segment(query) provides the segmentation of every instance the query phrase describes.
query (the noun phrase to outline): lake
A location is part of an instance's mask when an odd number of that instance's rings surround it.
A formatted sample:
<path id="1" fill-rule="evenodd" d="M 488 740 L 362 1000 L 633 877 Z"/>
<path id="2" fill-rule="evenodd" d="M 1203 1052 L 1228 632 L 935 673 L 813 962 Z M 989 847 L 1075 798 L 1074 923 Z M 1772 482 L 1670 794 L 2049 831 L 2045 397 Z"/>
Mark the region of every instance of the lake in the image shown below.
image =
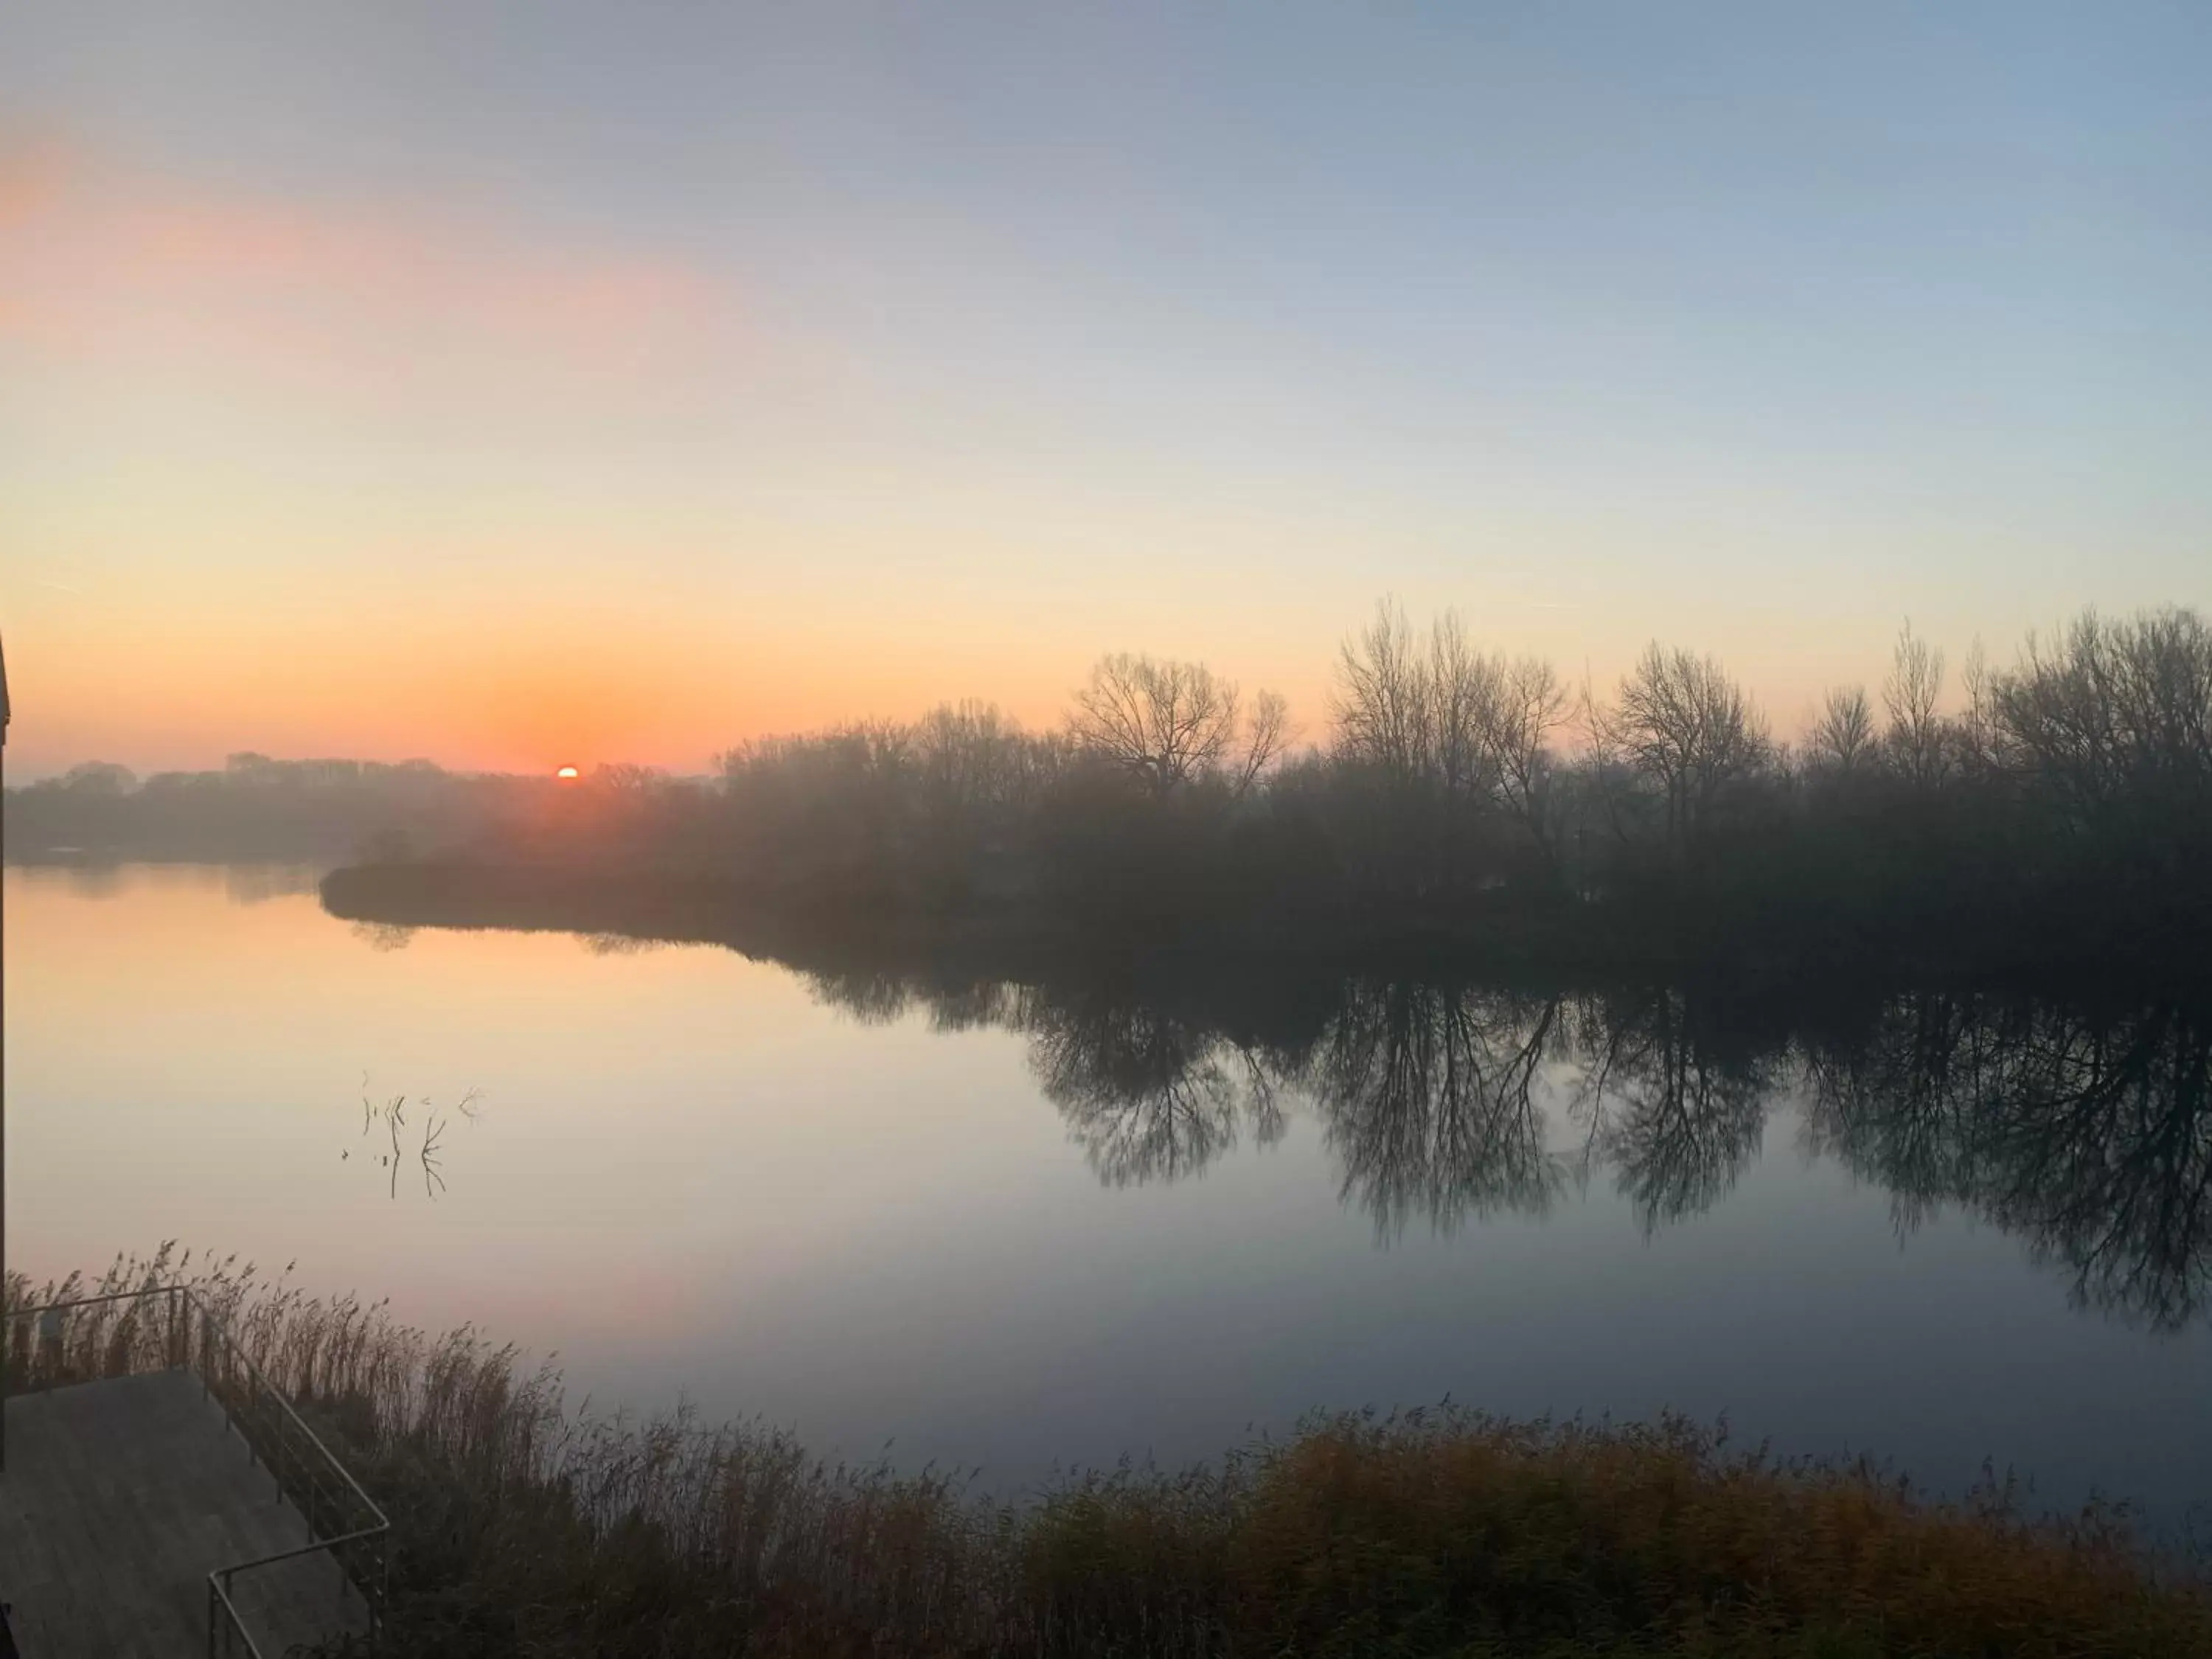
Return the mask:
<path id="1" fill-rule="evenodd" d="M 1280 986 L 1254 969 L 1190 984 L 927 985 L 862 971 L 811 976 L 720 949 L 532 933 L 368 929 L 326 915 L 309 872 L 198 866 L 6 870 L 9 1265 L 42 1278 L 176 1238 L 330 1291 L 356 1289 L 422 1326 L 474 1325 L 558 1360 L 594 1405 L 766 1417 L 828 1454 L 973 1468 L 986 1488 L 1018 1495 L 1064 1464 L 1200 1458 L 1315 1409 L 1459 1401 L 1513 1415 L 1686 1413 L 1791 1454 L 1878 1454 L 1936 1491 L 1961 1492 L 1989 1463 L 2065 1507 L 2095 1492 L 2137 1502 L 2161 1530 L 2212 1493 L 2212 1140 L 2203 1020 L 2171 1006 L 2076 1011 L 1989 999 L 1923 996 L 1809 1012 L 1675 988 L 1562 993 L 1417 982 Z"/>

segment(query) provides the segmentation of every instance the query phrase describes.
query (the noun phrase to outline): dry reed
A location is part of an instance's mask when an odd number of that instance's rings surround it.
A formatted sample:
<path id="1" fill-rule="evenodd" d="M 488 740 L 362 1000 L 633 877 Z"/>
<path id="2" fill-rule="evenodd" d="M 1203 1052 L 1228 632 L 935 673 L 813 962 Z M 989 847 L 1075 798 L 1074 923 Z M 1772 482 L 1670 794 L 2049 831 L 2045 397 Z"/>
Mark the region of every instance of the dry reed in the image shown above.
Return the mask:
<path id="1" fill-rule="evenodd" d="M 333 1440 L 396 1523 L 389 1650 L 423 1656 L 955 1655 L 1669 1655 L 1783 1659 L 2212 1655 L 2212 1599 L 2199 1579 L 2144 1556 L 2119 1513 L 2094 1509 L 2068 1522 L 2027 1519 L 1994 1484 L 1960 1505 L 1929 1504 L 1871 1466 L 1782 1462 L 1675 1419 L 1643 1425 L 1506 1422 L 1462 1409 L 1312 1419 L 1293 1435 L 1176 1474 L 1131 1468 L 1071 1477 L 1022 1507 L 995 1504 L 942 1474 L 827 1465 L 773 1425 L 579 1416 L 566 1408 L 558 1375 L 468 1328 L 433 1337 L 350 1297 L 324 1301 L 229 1261 L 199 1262 L 167 1248 L 148 1259 L 121 1259 L 99 1280 L 6 1286 L 11 1308 L 152 1283 L 188 1282 L 222 1312 L 262 1365 Z M 58 1346 L 10 1341 L 9 1387 L 60 1382 L 158 1363 L 155 1322 L 125 1310 L 73 1319 Z"/>

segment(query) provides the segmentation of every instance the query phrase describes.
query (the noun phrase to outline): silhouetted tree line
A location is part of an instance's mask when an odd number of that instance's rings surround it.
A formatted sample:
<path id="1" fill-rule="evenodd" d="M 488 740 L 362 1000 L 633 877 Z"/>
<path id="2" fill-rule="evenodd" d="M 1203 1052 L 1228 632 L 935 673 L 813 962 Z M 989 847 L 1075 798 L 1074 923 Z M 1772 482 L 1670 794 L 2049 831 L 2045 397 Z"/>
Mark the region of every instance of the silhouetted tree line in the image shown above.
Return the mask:
<path id="1" fill-rule="evenodd" d="M 2166 999 L 2104 1004 L 1926 991 L 1840 1003 L 1721 983 L 1552 992 L 1437 979 L 1357 980 L 1241 994 L 1201 978 L 1138 985 L 1069 978 L 1027 986 L 902 976 L 862 969 L 812 973 L 817 994 L 870 1022 L 922 1010 L 944 1030 L 990 1024 L 1024 1033 L 1039 1082 L 1103 1182 L 1116 1186 L 1189 1177 L 1243 1144 L 1271 1145 L 1299 1112 L 1313 1119 L 1341 1171 L 1343 1200 L 1365 1210 L 1385 1240 L 1418 1219 L 1445 1231 L 1486 1215 L 1543 1213 L 1571 1184 L 1608 1176 L 1648 1231 L 1685 1223 L 1723 1200 L 1761 1150 L 1771 1117 L 1792 1109 L 1803 1142 L 1891 1192 L 1900 1235 L 1952 1206 L 2025 1238 L 2082 1304 L 2175 1329 L 2203 1319 L 2212 1301 L 2212 1005 Z"/>
<path id="2" fill-rule="evenodd" d="M 343 759 L 279 760 L 248 751 L 232 755 L 221 770 L 159 772 L 141 780 L 124 766 L 87 763 L 59 776 L 5 792 L 7 849 L 10 859 L 162 860 L 337 861 L 353 859 L 401 862 L 422 849 L 483 842 L 504 836 L 544 810 L 555 787 L 551 780 L 448 772 L 423 759 L 391 764 Z"/>
<path id="3" fill-rule="evenodd" d="M 1654 644 L 1609 693 L 1571 690 L 1547 663 L 1481 651 L 1451 614 L 1419 630 L 1389 605 L 1343 647 L 1326 732 L 1297 751 L 1279 696 L 1249 697 L 1201 665 L 1120 655 L 1101 660 L 1058 730 L 1027 731 L 988 704 L 947 706 L 912 724 L 873 722 L 739 746 L 703 781 L 620 768 L 478 840 L 478 860 L 610 878 L 682 879 L 690 903 L 775 910 L 814 925 L 1018 935 L 1073 941 L 1488 951 L 1502 959 L 1677 963 L 1720 957 L 1828 969 L 2039 975 L 2121 963 L 2151 975 L 2200 974 L 2212 929 L 2212 633 L 2194 611 L 2170 609 L 2116 621 L 2087 615 L 2000 670 L 1972 653 L 1952 696 L 1942 653 L 1907 628 L 1883 687 L 1833 690 L 1803 740 L 1784 744 L 1716 659 Z"/>
<path id="4" fill-rule="evenodd" d="M 910 723 L 873 721 L 738 746 L 704 779 L 607 765 L 581 781 L 445 773 L 430 765 L 234 757 L 222 772 L 131 777 L 97 763 L 7 795 L 10 852 L 127 856 L 355 858 L 394 868 L 439 860 L 567 874 L 578 886 L 663 888 L 655 908 L 780 915 L 794 925 L 1113 943 L 1384 948 L 1419 945 L 1525 959 L 1744 960 L 1935 973 L 2041 975 L 2120 963 L 2157 974 L 2199 973 L 2212 927 L 2212 633 L 2193 610 L 2167 609 L 2117 621 L 2088 615 L 1997 669 L 1973 653 L 1952 687 L 1943 653 L 1907 628 L 1883 686 L 1833 690 L 1799 743 L 1783 744 L 1717 660 L 1655 643 L 1610 691 L 1570 689 L 1548 663 L 1483 651 L 1451 613 L 1422 629 L 1389 604 L 1342 647 L 1325 730 L 1300 748 L 1277 695 L 1250 696 L 1201 665 L 1120 654 L 1101 659 L 1055 730 L 1028 730 L 987 703 L 949 705 Z"/>

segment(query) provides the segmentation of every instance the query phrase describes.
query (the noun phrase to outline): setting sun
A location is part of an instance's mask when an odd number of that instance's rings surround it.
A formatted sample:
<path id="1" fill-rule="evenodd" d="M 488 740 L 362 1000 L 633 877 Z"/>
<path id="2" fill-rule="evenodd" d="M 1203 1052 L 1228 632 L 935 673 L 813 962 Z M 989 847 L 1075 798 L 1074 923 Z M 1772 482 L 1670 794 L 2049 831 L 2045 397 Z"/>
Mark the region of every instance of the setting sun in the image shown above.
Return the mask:
<path id="1" fill-rule="evenodd" d="M 580 776 L 580 772 L 577 767 L 572 764 L 561 766 L 555 774 L 558 779 L 563 781 L 576 781 Z"/>

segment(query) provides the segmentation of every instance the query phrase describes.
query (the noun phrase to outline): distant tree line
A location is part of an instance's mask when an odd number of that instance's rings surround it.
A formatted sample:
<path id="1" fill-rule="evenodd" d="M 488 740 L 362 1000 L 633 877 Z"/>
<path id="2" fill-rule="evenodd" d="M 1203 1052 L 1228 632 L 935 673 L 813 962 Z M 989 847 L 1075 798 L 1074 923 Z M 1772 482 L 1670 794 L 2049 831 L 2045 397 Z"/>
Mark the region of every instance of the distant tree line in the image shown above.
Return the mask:
<path id="1" fill-rule="evenodd" d="M 141 780 L 124 766 L 96 761 L 5 793 L 7 851 L 9 859 L 276 860 L 404 860 L 422 848 L 448 847 L 497 835 L 526 816 L 550 793 L 550 780 L 448 772 L 424 759 L 387 763 L 343 759 L 277 760 L 252 751 L 233 754 L 221 770 L 160 772 Z"/>
<path id="2" fill-rule="evenodd" d="M 868 721 L 736 746 L 703 778 L 607 765 L 581 781 L 447 774 L 428 765 L 234 757 L 223 771 L 132 779 L 101 765 L 8 794 L 10 853 L 65 848 L 135 856 L 323 856 L 401 866 L 428 858 L 572 872 L 580 880 L 684 883 L 689 902 L 769 910 L 818 927 L 1019 933 L 1095 942 L 1343 945 L 1413 941 L 1505 952 L 2010 967 L 2034 972 L 2108 959 L 2198 971 L 2212 928 L 2212 632 L 2195 611 L 2172 607 L 2114 620 L 2090 613 L 1995 667 L 1975 648 L 1953 682 L 1944 653 L 1907 626 L 1882 685 L 1832 690 L 1801 740 L 1784 743 L 1717 659 L 1654 642 L 1612 688 L 1571 687 L 1548 662 L 1484 650 L 1451 612 L 1419 629 L 1389 603 L 1342 646 L 1323 728 L 1303 740 L 1275 693 L 1248 695 L 1204 665 L 1121 653 L 1100 660 L 1055 728 L 1030 730 L 985 702 L 944 706 L 912 722 Z"/>
<path id="3" fill-rule="evenodd" d="M 2112 620 L 2089 614 L 1997 669 L 1974 651 L 1953 689 L 1943 653 L 1907 626 L 1881 687 L 1832 690 L 1801 742 L 1784 743 L 1717 659 L 1654 643 L 1609 691 L 1571 688 L 1547 662 L 1481 650 L 1450 612 L 1420 629 L 1389 604 L 1342 647 L 1325 731 L 1300 748 L 1279 696 L 1250 696 L 1201 665 L 1117 654 L 1100 661 L 1056 730 L 1028 731 L 985 703 L 945 707 L 909 725 L 876 721 L 738 746 L 707 781 L 668 780 L 628 768 L 593 781 L 594 808 L 535 818 L 503 855 L 613 870 L 702 873 L 822 918 L 980 924 L 1007 917 L 1079 938 L 1249 943 L 1440 939 L 1514 951 L 1751 956 L 1876 963 L 1970 958 L 2035 970 L 2094 957 L 2189 966 L 2212 939 L 2212 629 L 2186 608 Z"/>

